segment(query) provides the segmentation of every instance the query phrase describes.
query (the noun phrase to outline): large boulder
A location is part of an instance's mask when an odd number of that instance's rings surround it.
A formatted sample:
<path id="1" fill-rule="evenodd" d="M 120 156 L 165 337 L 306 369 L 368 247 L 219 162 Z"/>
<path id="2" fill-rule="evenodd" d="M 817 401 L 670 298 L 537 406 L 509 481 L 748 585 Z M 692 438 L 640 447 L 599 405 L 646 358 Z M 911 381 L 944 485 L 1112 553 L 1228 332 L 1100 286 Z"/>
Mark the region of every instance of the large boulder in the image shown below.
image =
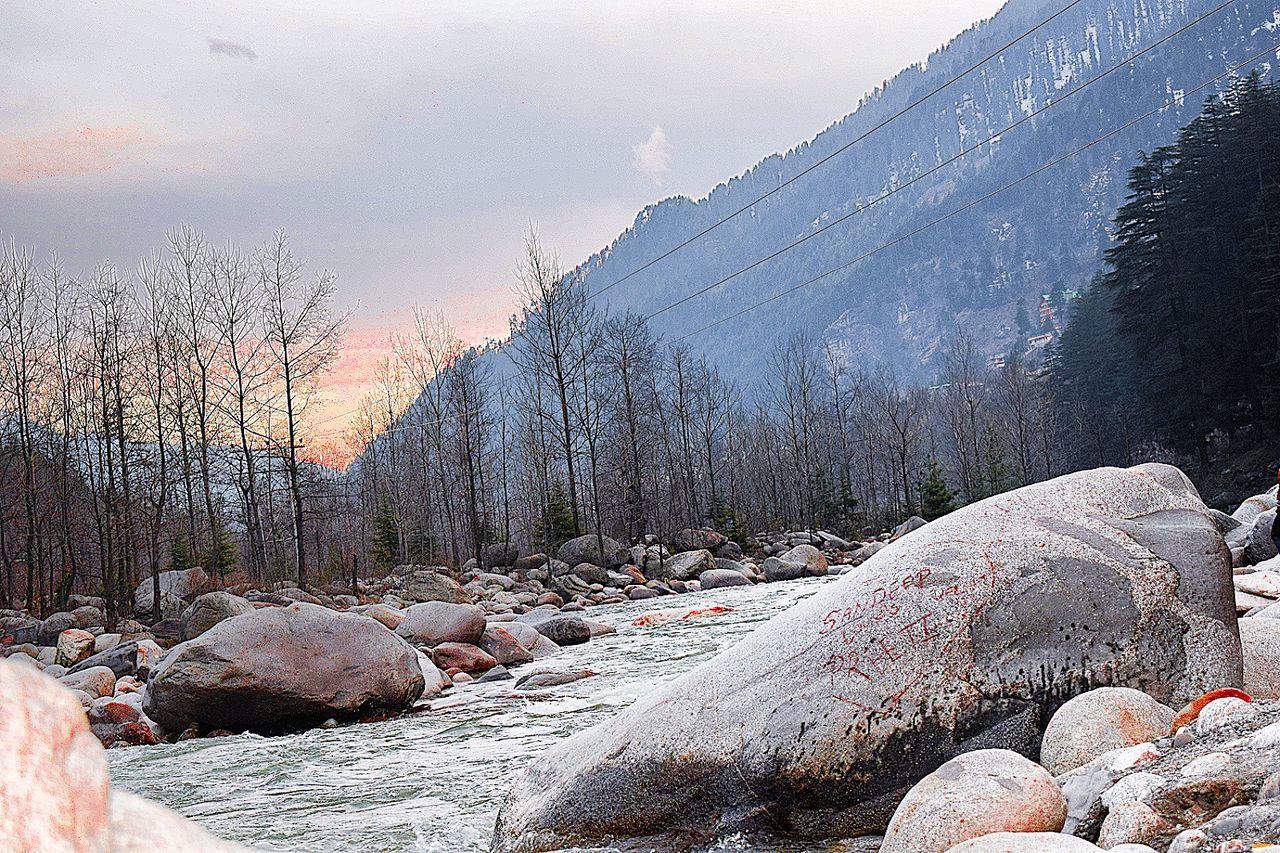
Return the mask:
<path id="1" fill-rule="evenodd" d="M 0 820 L 5 849 L 17 851 L 108 851 L 111 842 L 107 831 L 108 787 L 107 765 L 102 748 L 89 729 L 88 718 L 73 693 L 32 668 L 0 660 L 0 694 L 5 705 L 0 717 Z"/>
<path id="2" fill-rule="evenodd" d="M 66 630 L 78 628 L 78 623 L 74 615 L 66 612 L 56 612 L 45 618 L 40 625 L 35 642 L 41 646 L 55 646 L 61 633 Z"/>
<path id="3" fill-rule="evenodd" d="M 1258 494 L 1247 499 L 1232 513 L 1231 517 L 1245 526 L 1251 525 L 1254 520 L 1262 513 L 1270 509 L 1275 509 L 1277 505 L 1276 499 L 1269 494 Z"/>
<path id="4" fill-rule="evenodd" d="M 766 820 L 806 837 L 856 835 L 882 831 L 908 787 L 957 754 L 996 745 L 1034 756 L 1052 710 L 1089 687 L 1112 684 L 1137 687 L 1165 704 L 1179 704 L 1212 688 L 1241 685 L 1241 663 L 1227 548 L 1193 486 L 1175 467 L 1149 465 L 1079 472 L 977 502 L 918 529 L 687 674 L 646 695 L 617 717 L 549 748 L 518 779 L 500 811 L 493 842 L 499 850 L 545 850 L 619 836 L 732 828 L 740 822 Z"/>
<path id="5" fill-rule="evenodd" d="M 703 550 L 715 551 L 727 541 L 725 536 L 713 530 L 707 529 L 686 528 L 677 532 L 672 541 L 672 549 L 676 552 Z"/>
<path id="6" fill-rule="evenodd" d="M 410 606 L 406 609 L 404 617 L 394 632 L 411 643 L 429 645 L 450 642 L 477 644 L 486 627 L 484 610 L 478 606 L 470 604 L 455 604 L 439 601 L 434 601 Z"/>
<path id="7" fill-rule="evenodd" d="M 588 642 L 592 637 L 591 626 L 583 619 L 574 615 L 533 611 L 518 617 L 518 621 L 532 625 L 538 633 L 560 647 Z"/>
<path id="8" fill-rule="evenodd" d="M 210 586 L 211 580 L 205 571 L 199 567 L 190 569 L 165 571 L 159 574 L 160 594 L 180 600 L 190 600 L 205 591 Z M 143 614 L 151 614 L 153 599 L 153 581 L 150 576 L 141 581 L 135 589 L 134 602 L 136 611 Z"/>
<path id="9" fill-rule="evenodd" d="M 772 581 L 792 580 L 802 577 L 814 577 L 826 575 L 829 567 L 827 559 L 818 548 L 807 544 L 800 544 L 777 556 L 769 557 L 762 566 L 762 570 L 767 580 Z"/>
<path id="10" fill-rule="evenodd" d="M 497 660 L 487 652 L 476 646 L 468 643 L 445 642 L 434 647 L 431 654 L 434 663 L 440 670 L 466 672 L 470 674 L 484 672 L 497 666 Z"/>
<path id="11" fill-rule="evenodd" d="M 69 612 L 76 618 L 78 627 L 85 629 L 96 627 L 100 628 L 106 625 L 106 617 L 102 609 L 92 605 L 80 605 Z"/>
<path id="12" fill-rule="evenodd" d="M 1277 556 L 1277 549 L 1272 533 L 1276 518 L 1277 510 L 1273 508 L 1260 513 L 1252 523 L 1244 544 L 1246 563 L 1251 564 L 1257 564 Z"/>
<path id="13" fill-rule="evenodd" d="M 751 586 L 752 582 L 746 575 L 732 569 L 717 568 L 701 572 L 698 578 L 702 589 L 706 590 L 734 586 Z"/>
<path id="14" fill-rule="evenodd" d="M 516 639 L 522 647 L 527 648 L 535 660 L 553 656 L 561 651 L 560 646 L 542 634 L 532 625 L 519 622 L 503 623 L 502 628 Z"/>
<path id="15" fill-rule="evenodd" d="M 700 549 L 681 552 L 669 557 L 654 574 L 649 574 L 648 577 L 664 580 L 672 579 L 687 580 L 698 578 L 703 572 L 712 570 L 716 568 L 716 559 L 709 551 Z"/>
<path id="16" fill-rule="evenodd" d="M 64 631 L 60 634 L 57 642 L 55 663 L 67 667 L 71 667 L 89 657 L 93 654 L 95 639 L 94 635 L 86 631 L 76 628 L 72 628 Z"/>
<path id="17" fill-rule="evenodd" d="M 226 619 L 253 612 L 255 608 L 245 599 L 223 591 L 216 591 L 199 595 L 182 613 L 181 640 L 188 640 L 200 635 Z"/>
<path id="18" fill-rule="evenodd" d="M 489 544 L 483 550 L 483 563 L 486 568 L 509 568 L 515 565 L 521 556 L 519 547 L 512 543 L 506 542 Z"/>
<path id="19" fill-rule="evenodd" d="M 1280 699 L 1280 619 L 1254 617 L 1241 620 L 1239 626 L 1243 650 L 1244 690 L 1255 698 L 1273 700 Z"/>
<path id="20" fill-rule="evenodd" d="M 67 674 L 74 674 L 84 670 L 99 667 L 107 667 L 118 677 L 135 674 L 137 670 L 137 654 L 140 643 L 131 640 L 116 645 L 106 650 L 93 655 L 70 668 Z"/>
<path id="21" fill-rule="evenodd" d="M 456 580 L 440 572 L 429 569 L 418 569 L 413 571 L 405 583 L 405 592 L 408 599 L 418 602 L 440 601 L 454 603 L 466 604 L 471 602 L 471 596 Z"/>
<path id="22" fill-rule="evenodd" d="M 1015 752 L 1002 749 L 985 749 L 967 753 L 950 760 L 912 787 L 895 811 L 886 831 L 879 853 L 945 853 L 956 844 L 994 832 L 1011 831 L 1034 832 L 1059 832 L 1067 817 L 1067 803 L 1063 793 L 1047 770 Z"/>
<path id="23" fill-rule="evenodd" d="M 203 635 L 176 646 L 151 673 L 145 699 L 144 712 L 168 731 L 182 731 L 194 722 L 202 728 L 271 732 L 309 727 L 329 719 L 350 720 L 371 713 L 403 710 L 422 694 L 425 682 L 413 647 L 377 622 L 362 616 L 335 612 L 316 605 L 297 603 L 284 608 L 268 608 L 221 622 Z"/>
<path id="24" fill-rule="evenodd" d="M 507 630 L 505 626 L 496 623 L 487 625 L 478 644 L 482 650 L 493 657 L 497 663 L 507 666 L 534 661 L 534 656 L 530 650 L 520 643 L 514 634 Z"/>
<path id="25" fill-rule="evenodd" d="M 1063 705 L 1053 716 L 1046 729 L 1040 756 L 1041 763 L 1054 775 L 1060 775 L 1088 763 L 1107 751 L 1155 740 L 1169 734 L 1175 711 L 1139 691 L 1124 687 L 1103 687 L 1076 696 Z"/>
<path id="26" fill-rule="evenodd" d="M 606 568 L 624 564 L 630 560 L 629 550 L 615 540 L 607 536 L 598 537 L 594 534 L 587 534 L 569 540 L 560 546 L 557 552 L 558 559 L 572 567 L 580 563 L 588 563 Z"/>

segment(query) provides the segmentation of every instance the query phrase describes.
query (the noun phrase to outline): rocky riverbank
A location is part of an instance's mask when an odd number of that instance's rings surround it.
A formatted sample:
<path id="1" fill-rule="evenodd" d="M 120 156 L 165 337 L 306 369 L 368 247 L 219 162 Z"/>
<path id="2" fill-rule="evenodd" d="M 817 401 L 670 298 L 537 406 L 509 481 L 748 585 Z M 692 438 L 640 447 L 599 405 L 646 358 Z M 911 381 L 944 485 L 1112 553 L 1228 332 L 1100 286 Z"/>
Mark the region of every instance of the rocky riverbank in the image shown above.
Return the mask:
<path id="1" fill-rule="evenodd" d="M 61 680 L 83 706 L 82 721 L 104 743 L 122 744 L 250 731 L 273 733 L 457 706 L 443 693 L 475 680 L 519 695 L 561 689 L 594 673 L 579 666 L 553 667 L 562 648 L 611 634 L 612 626 L 586 615 L 592 605 L 630 603 L 712 586 L 707 572 L 730 571 L 752 584 L 785 577 L 844 575 L 694 671 L 645 695 L 615 719 L 548 748 L 514 784 L 493 839 L 498 849 L 538 850 L 635 838 L 659 847 L 767 830 L 809 840 L 861 836 L 887 851 L 1110 849 L 1138 841 L 1156 850 L 1235 850 L 1223 843 L 1272 840 L 1280 740 L 1271 734 L 1280 715 L 1277 564 L 1259 531 L 1275 495 L 1256 495 L 1230 517 L 1206 509 L 1182 473 L 1163 465 L 1085 472 L 986 500 L 911 533 L 845 549 L 816 537 L 755 542 L 749 555 L 721 556 L 712 531 L 692 531 L 669 547 L 574 541 L 597 563 L 538 558 L 449 574 L 407 566 L 350 595 L 333 589 L 209 590 L 198 574 L 162 578 L 163 594 L 183 603 L 169 624 L 115 639 L 54 617 L 20 624 L 36 641 L 11 647 L 5 666 Z M 727 610 L 717 602 L 686 600 L 685 606 L 655 608 L 625 623 L 626 632 L 671 624 L 710 624 Z M 589 586 L 567 601 L 540 579 L 573 576 Z"/>
<path id="2" fill-rule="evenodd" d="M 133 615 L 109 627 L 103 599 L 72 595 L 72 609 L 37 619 L 22 611 L 0 611 L 0 647 L 7 658 L 56 678 L 82 702 L 93 733 L 109 748 L 249 730 L 270 733 L 425 709 L 428 701 L 457 682 L 514 679 L 531 688 L 587 676 L 579 672 L 557 672 L 548 661 L 564 646 L 588 641 L 614 628 L 586 617 L 583 611 L 596 605 L 661 598 L 709 589 L 839 573 L 861 562 L 886 544 L 924 523 L 914 518 L 897 529 L 854 545 L 824 531 L 765 534 L 747 543 L 750 551 L 709 529 L 683 529 L 666 546 L 651 538 L 627 547 L 606 536 L 584 535 L 563 543 L 555 556 L 526 554 L 507 542 L 490 546 L 456 574 L 443 567 L 401 566 L 382 578 L 360 579 L 353 589 L 332 585 L 304 589 L 284 581 L 265 590 L 243 585 L 220 590 L 201 568 L 160 574 L 160 622 L 144 624 L 153 611 L 154 586 L 150 577 L 137 585 Z M 699 609 L 689 606 L 679 616 L 697 616 Z"/>

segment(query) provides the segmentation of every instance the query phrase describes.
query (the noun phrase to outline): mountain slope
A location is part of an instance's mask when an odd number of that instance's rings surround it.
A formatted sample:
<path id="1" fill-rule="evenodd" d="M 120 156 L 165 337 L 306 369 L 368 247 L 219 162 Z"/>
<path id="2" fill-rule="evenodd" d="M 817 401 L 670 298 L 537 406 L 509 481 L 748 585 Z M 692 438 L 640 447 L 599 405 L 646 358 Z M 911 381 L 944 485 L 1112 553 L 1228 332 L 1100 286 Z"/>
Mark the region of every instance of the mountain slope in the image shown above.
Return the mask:
<path id="1" fill-rule="evenodd" d="M 1042 293 L 1082 289 L 1098 267 L 1111 214 L 1123 198 L 1126 173 L 1141 151 L 1167 143 L 1199 110 L 1206 91 L 1177 105 L 949 221 L 744 316 L 686 339 L 740 381 L 759 376 L 770 343 L 802 326 L 837 344 L 851 364 L 887 364 L 918 378 L 931 374 L 940 344 L 956 325 L 968 328 L 989 356 L 1005 352 L 1018 334 L 1014 318 L 1020 301 L 1036 327 Z M 610 307 L 646 315 L 762 257 L 919 175 L 1024 117 L 1218 5 L 1222 0 L 1088 0 L 922 105 L 749 211 L 600 296 Z M 1007 183 L 1044 163 L 1203 83 L 1280 38 L 1280 1 L 1236 0 L 1235 4 L 1009 133 L 777 258 L 653 320 L 654 329 L 672 340 L 854 258 Z M 697 201 L 678 196 L 646 208 L 615 242 L 580 267 L 594 293 L 856 137 L 1065 5 L 1065 0 L 1012 0 L 996 16 L 964 32 L 920 66 L 907 69 L 818 136 L 783 155 L 772 155 Z"/>

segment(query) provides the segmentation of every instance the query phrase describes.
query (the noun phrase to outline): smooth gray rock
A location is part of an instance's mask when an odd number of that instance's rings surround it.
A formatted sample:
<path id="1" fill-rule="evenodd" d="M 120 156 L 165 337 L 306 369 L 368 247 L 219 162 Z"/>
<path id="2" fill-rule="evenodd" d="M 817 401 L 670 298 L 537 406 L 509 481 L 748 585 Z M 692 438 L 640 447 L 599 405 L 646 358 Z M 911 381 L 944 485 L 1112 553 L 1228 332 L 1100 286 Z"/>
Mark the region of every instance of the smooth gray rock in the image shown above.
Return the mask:
<path id="1" fill-rule="evenodd" d="M 680 552 L 670 557 L 660 566 L 656 566 L 652 572 L 646 571 L 645 576 L 652 579 L 667 580 L 671 579 L 688 580 L 696 578 L 703 572 L 716 568 L 716 559 L 710 552 L 704 549 Z"/>
<path id="2" fill-rule="evenodd" d="M 110 668 L 118 678 L 137 673 L 137 666 L 136 662 L 138 646 L 138 641 L 126 641 L 107 650 L 93 655 L 70 668 L 68 673 L 76 673 L 93 667 L 102 666 Z"/>
<path id="3" fill-rule="evenodd" d="M 752 582 L 745 574 L 729 569 L 718 568 L 705 571 L 699 576 L 699 582 L 704 590 L 736 586 L 752 586 Z"/>
<path id="4" fill-rule="evenodd" d="M 557 655 L 561 650 L 560 646 L 540 633 L 533 625 L 514 621 L 500 625 L 515 637 L 520 644 L 530 652 L 535 660 Z"/>
<path id="5" fill-rule="evenodd" d="M 405 610 L 405 617 L 395 630 L 396 634 L 414 644 L 435 645 L 446 642 L 456 642 L 477 645 L 486 627 L 484 610 L 476 605 L 432 601 L 411 606 Z"/>
<path id="6" fill-rule="evenodd" d="M 62 631 L 78 627 L 78 623 L 75 616 L 67 612 L 55 612 L 44 619 L 38 631 L 36 643 L 41 646 L 55 646 Z"/>
<path id="7" fill-rule="evenodd" d="M 1248 564 L 1253 565 L 1277 556 L 1277 548 L 1272 536 L 1272 532 L 1276 517 L 1277 511 L 1273 508 L 1260 513 L 1254 520 L 1245 541 L 1245 559 Z"/>
<path id="8" fill-rule="evenodd" d="M 587 534 L 567 541 L 557 550 L 557 558 L 572 567 L 580 563 L 587 563 L 608 568 L 629 562 L 630 556 L 628 549 L 613 539 L 607 536 L 598 537 L 594 534 Z"/>
<path id="9" fill-rule="evenodd" d="M 578 670 L 567 672 L 542 671 L 528 674 L 521 677 L 516 681 L 515 688 L 525 690 L 546 689 L 546 688 L 565 685 L 597 674 L 590 670 Z"/>
<path id="10" fill-rule="evenodd" d="M 722 832 L 764 820 L 803 837 L 841 837 L 880 832 L 909 786 L 956 755 L 981 748 L 1007 748 L 1033 756 L 1051 711 L 1076 693 L 1105 684 L 1132 686 L 1175 708 L 1211 689 L 1242 684 L 1227 548 L 1194 488 L 1181 472 L 1168 465 L 1080 472 L 973 503 L 903 538 L 682 677 L 646 695 L 617 717 L 553 745 L 520 775 L 500 811 L 493 842 L 496 850 L 540 851 L 667 832 Z"/>
<path id="11" fill-rule="evenodd" d="M 592 636 L 591 627 L 585 620 L 577 616 L 554 612 L 536 610 L 518 617 L 516 622 L 530 625 L 543 636 L 560 646 L 580 644 L 589 641 Z"/>
<path id="12" fill-rule="evenodd" d="M 266 733 L 312 727 L 328 719 L 351 720 L 367 714 L 404 710 L 424 692 L 424 678 L 413 647 L 377 622 L 363 616 L 336 612 L 316 605 L 299 602 L 284 608 L 267 608 L 219 623 L 207 632 L 172 649 L 150 675 L 144 703 L 145 713 L 168 731 L 182 731 L 195 721 L 203 729 L 251 730 Z"/>
<path id="13" fill-rule="evenodd" d="M 513 543 L 503 542 L 488 545 L 482 551 L 484 567 L 489 568 L 509 568 L 515 565 L 521 556 L 520 548 Z"/>
<path id="14" fill-rule="evenodd" d="M 927 525 L 927 523 L 924 519 L 918 516 L 911 516 L 895 528 L 888 541 L 893 542 L 898 540 L 910 533 Z"/>
<path id="15" fill-rule="evenodd" d="M 185 641 L 198 636 L 224 620 L 255 611 L 253 605 L 245 599 L 223 591 L 217 591 L 199 595 L 183 612 L 181 617 L 182 623 L 180 638 Z"/>
<path id="16" fill-rule="evenodd" d="M 441 601 L 451 603 L 467 604 L 471 602 L 471 596 L 456 580 L 435 570 L 420 568 L 415 568 L 405 582 L 405 595 L 409 600 L 419 602 Z"/>
<path id="17" fill-rule="evenodd" d="M 159 574 L 160 593 L 181 600 L 190 600 L 207 589 L 212 579 L 199 567 L 190 569 L 165 571 Z M 140 613 L 150 615 L 154 591 L 152 577 L 147 577 L 141 581 L 135 589 L 134 598 L 135 609 Z"/>

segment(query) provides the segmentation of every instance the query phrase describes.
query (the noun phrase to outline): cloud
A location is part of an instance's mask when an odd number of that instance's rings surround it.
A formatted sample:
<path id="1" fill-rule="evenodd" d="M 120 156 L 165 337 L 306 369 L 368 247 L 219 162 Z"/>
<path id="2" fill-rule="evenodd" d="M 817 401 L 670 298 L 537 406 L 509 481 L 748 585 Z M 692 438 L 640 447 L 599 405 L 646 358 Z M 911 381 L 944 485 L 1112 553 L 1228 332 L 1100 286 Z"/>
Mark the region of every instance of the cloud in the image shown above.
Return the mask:
<path id="1" fill-rule="evenodd" d="M 134 161 L 158 141 L 135 126 L 86 127 L 32 134 L 0 135 L 0 183 L 20 183 L 45 178 L 65 178 L 108 172 L 120 165 Z"/>
<path id="2" fill-rule="evenodd" d="M 214 38 L 208 38 L 209 50 L 210 54 L 220 54 L 235 59 L 246 59 L 251 61 L 256 60 L 257 56 L 256 52 L 246 45 Z"/>
<path id="3" fill-rule="evenodd" d="M 632 146 L 632 164 L 635 169 L 652 180 L 655 185 L 662 186 L 671 169 L 672 155 L 672 148 L 663 129 L 659 126 L 654 126 L 647 140 Z"/>

